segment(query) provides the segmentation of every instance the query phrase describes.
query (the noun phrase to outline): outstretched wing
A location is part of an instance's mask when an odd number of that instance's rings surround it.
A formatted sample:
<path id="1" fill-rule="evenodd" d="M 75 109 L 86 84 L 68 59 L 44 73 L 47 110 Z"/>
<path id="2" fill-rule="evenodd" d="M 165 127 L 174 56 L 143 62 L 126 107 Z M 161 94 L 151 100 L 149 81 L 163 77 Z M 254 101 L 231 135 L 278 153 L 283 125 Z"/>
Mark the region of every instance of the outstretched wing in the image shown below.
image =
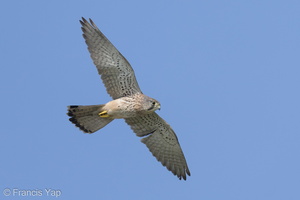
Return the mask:
<path id="1" fill-rule="evenodd" d="M 185 158 L 175 133 L 168 123 L 164 120 L 156 113 L 146 115 L 132 118 L 125 119 L 126 123 L 131 126 L 131 127 L 138 137 L 147 136 L 141 139 L 141 140 L 149 149 L 156 158 L 170 171 L 180 179 L 182 178 L 186 181 L 186 174 L 190 176 L 190 172 L 187 165 Z"/>
<path id="2" fill-rule="evenodd" d="M 90 18 L 90 24 L 84 17 L 80 22 L 82 26 L 83 36 L 87 45 L 93 61 L 97 68 L 99 74 L 100 74 L 107 91 L 113 99 L 131 95 L 137 93 L 142 93 L 139 87 L 133 70 L 128 61 L 124 57 L 113 45 L 97 27 Z"/>

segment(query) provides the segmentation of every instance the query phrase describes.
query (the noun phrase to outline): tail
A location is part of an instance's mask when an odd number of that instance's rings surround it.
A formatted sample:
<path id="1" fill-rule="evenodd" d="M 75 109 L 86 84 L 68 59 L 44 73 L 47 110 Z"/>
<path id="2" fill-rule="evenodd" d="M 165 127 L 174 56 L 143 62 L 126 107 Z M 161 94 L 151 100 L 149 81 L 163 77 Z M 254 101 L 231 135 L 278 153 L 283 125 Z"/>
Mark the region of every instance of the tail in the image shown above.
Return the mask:
<path id="1" fill-rule="evenodd" d="M 88 133 L 93 133 L 102 128 L 112 121 L 114 119 L 110 118 L 103 118 L 98 115 L 101 111 L 104 105 L 105 104 L 100 105 L 82 106 L 73 105 L 68 107 L 68 111 L 67 115 L 70 116 L 69 122 L 70 121 L 82 130 L 83 132 Z"/>

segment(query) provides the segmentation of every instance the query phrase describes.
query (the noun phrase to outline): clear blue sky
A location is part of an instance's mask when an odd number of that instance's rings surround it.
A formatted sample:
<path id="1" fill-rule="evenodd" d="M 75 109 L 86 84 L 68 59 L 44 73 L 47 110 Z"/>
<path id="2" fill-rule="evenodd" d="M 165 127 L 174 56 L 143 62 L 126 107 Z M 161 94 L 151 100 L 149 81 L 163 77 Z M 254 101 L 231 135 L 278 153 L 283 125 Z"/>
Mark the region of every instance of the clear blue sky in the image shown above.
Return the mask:
<path id="1" fill-rule="evenodd" d="M 0 191 L 0 199 L 34 199 L 33 197 L 5 196 L 1 193 L 5 189 L 43 190 L 43 196 L 38 199 L 55 199 L 45 194 L 45 189 L 61 190 L 62 194 L 58 199 L 145 199 L 266 200 L 300 200 L 300 174 L 300 113 L 300 18 L 300 1 L 259 0 L 249 1 L 232 0 L 192 1 L 86 1 L 6 1 L 1 4 L 0 11 L 1 20 L 0 45 L 1 64 L 0 73 L 1 90 Z M 141 88 L 144 93 L 160 101 L 162 108 L 158 113 L 174 128 L 187 159 L 192 176 L 185 181 L 180 181 L 157 162 L 146 147 L 123 120 L 117 120 L 92 135 L 84 134 L 70 123 L 66 114 L 66 107 L 71 104 L 88 105 L 104 103 L 110 100 L 91 60 L 82 36 L 79 20 L 82 16 L 93 19 L 96 24 L 129 61 L 134 69 Z"/>

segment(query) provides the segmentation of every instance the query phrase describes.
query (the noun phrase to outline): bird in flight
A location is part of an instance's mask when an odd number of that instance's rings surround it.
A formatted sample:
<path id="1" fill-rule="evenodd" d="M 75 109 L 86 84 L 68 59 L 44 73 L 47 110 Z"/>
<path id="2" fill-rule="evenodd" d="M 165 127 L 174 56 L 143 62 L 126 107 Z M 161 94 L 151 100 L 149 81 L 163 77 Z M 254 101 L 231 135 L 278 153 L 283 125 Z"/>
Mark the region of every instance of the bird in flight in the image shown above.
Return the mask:
<path id="1" fill-rule="evenodd" d="M 89 23 L 84 17 L 80 22 L 82 26 L 83 36 L 88 47 L 88 50 L 108 93 L 114 99 L 105 104 L 84 106 L 82 105 L 74 105 L 68 106 L 68 112 L 69 120 L 85 133 L 93 133 L 102 128 L 115 119 L 119 119 L 123 118 L 126 122 L 136 134 L 137 136 L 142 137 L 141 142 L 146 145 L 159 162 L 180 179 L 186 180 L 186 175 L 191 175 L 185 158 L 175 133 L 169 124 L 154 111 L 160 108 L 160 103 L 156 100 L 143 94 L 137 82 L 133 69 L 126 59 L 114 46 L 97 27 L 93 21 L 89 18 Z"/>

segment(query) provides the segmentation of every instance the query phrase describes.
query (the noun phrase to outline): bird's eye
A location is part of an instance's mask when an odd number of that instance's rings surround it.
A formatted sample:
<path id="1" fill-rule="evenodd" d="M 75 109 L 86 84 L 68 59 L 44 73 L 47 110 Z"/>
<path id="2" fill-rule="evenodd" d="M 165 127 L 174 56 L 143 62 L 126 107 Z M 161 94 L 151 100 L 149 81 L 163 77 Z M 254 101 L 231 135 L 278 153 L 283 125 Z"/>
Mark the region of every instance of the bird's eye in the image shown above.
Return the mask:
<path id="1" fill-rule="evenodd" d="M 152 110 L 155 106 L 156 102 L 152 102 L 152 104 L 148 110 Z"/>

